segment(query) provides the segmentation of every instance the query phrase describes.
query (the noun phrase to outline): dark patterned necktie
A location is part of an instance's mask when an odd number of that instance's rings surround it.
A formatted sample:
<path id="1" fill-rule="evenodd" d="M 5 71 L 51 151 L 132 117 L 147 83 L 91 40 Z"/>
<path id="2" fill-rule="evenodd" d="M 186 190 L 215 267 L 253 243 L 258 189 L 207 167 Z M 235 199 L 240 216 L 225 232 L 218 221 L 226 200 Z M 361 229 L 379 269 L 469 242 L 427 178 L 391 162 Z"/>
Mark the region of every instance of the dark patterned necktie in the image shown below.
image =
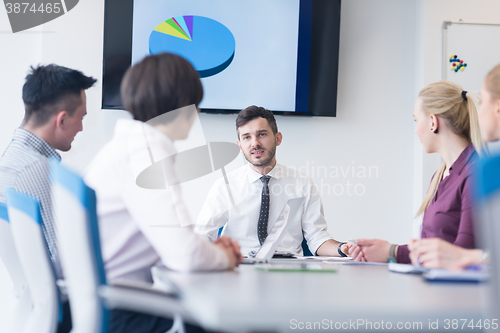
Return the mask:
<path id="1" fill-rule="evenodd" d="M 259 241 L 262 246 L 268 234 L 267 231 L 268 224 L 269 208 L 270 201 L 269 196 L 269 190 L 268 183 L 271 177 L 269 176 L 262 176 L 260 179 L 263 184 L 261 199 L 261 206 L 258 224 L 258 235 Z"/>

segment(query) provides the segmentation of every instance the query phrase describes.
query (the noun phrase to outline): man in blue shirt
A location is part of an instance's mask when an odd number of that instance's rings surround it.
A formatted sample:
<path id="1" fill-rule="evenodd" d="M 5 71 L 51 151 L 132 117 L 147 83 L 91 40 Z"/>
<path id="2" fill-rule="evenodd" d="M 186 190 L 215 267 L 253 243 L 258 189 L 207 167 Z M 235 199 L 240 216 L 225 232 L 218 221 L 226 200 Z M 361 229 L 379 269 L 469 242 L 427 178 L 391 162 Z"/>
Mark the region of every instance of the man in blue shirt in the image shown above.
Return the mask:
<path id="1" fill-rule="evenodd" d="M 68 151 L 75 136 L 82 128 L 82 120 L 86 113 L 86 97 L 85 90 L 93 86 L 97 79 L 86 76 L 79 71 L 55 65 L 31 67 L 24 85 L 22 95 L 25 106 L 25 115 L 20 128 L 16 129 L 11 142 L 0 159 L 0 202 L 6 203 L 5 188 L 10 187 L 35 198 L 39 201 L 42 218 L 42 229 L 50 257 L 55 268 L 57 277 L 62 277 L 57 248 L 57 227 L 54 223 L 52 209 L 49 170 L 49 158 L 60 160 L 60 156 L 56 150 Z M 66 314 L 68 308 L 66 303 L 64 317 L 67 318 Z"/>

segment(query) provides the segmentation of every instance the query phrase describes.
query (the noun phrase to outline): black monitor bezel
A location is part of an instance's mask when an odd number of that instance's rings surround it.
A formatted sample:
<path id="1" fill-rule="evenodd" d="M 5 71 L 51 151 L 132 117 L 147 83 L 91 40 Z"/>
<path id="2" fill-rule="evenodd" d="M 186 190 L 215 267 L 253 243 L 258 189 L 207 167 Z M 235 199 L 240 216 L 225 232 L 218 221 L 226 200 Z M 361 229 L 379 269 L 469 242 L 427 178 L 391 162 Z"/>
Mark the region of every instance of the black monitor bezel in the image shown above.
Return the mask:
<path id="1" fill-rule="evenodd" d="M 341 0 L 300 0 L 304 1 L 312 1 L 312 20 L 309 89 L 308 112 L 295 112 L 272 110 L 276 115 L 337 117 L 337 100 L 340 30 Z M 105 0 L 104 31 L 102 92 L 102 109 L 123 109 L 121 103 L 110 104 L 106 102 L 107 92 L 120 88 L 121 79 L 132 62 L 132 28 L 134 0 Z M 215 109 L 204 109 L 200 111 L 211 114 L 235 114 L 241 110 Z"/>

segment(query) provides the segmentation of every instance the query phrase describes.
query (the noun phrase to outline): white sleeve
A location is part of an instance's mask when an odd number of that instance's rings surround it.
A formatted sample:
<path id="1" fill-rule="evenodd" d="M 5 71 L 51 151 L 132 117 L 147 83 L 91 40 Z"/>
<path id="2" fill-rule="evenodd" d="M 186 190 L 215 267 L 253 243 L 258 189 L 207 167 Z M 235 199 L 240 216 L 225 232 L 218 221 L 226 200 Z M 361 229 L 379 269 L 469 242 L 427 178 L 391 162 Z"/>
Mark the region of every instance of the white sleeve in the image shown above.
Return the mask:
<path id="1" fill-rule="evenodd" d="M 228 220 L 227 195 L 224 195 L 223 188 L 224 184 L 219 180 L 213 185 L 201 210 L 196 223 L 195 232 L 206 237 L 212 241 L 216 240 L 218 237 L 219 229 L 224 226 L 225 226 Z"/>
<path id="2" fill-rule="evenodd" d="M 311 252 L 315 255 L 318 248 L 326 241 L 333 238 L 327 231 L 327 224 L 324 215 L 322 203 L 317 189 L 314 183 L 309 178 L 310 188 L 304 211 L 302 218 L 302 227 L 304 234 L 304 236 L 307 241 L 308 246 Z"/>
<path id="3" fill-rule="evenodd" d="M 164 265 L 172 269 L 182 271 L 212 270 L 227 269 L 229 265 L 229 259 L 221 249 L 195 233 L 187 221 L 180 221 L 185 217 L 177 213 L 184 209 L 182 201 L 174 201 L 172 189 L 158 190 L 143 189 L 133 184 L 122 194 L 127 208 L 143 234 L 160 257 Z"/>
<path id="4" fill-rule="evenodd" d="M 117 146 L 125 148 L 120 154 L 126 154 L 122 156 L 124 164 L 117 172 L 123 175 L 123 191 L 121 195 L 127 209 L 131 216 L 146 239 L 160 257 L 165 266 L 174 270 L 187 271 L 225 269 L 229 267 L 229 259 L 223 250 L 193 232 L 189 216 L 178 186 L 168 186 L 168 180 L 175 180 L 174 159 L 165 159 L 176 152 L 168 143 L 163 134 L 146 124 L 141 124 L 131 128 L 126 141 Z M 166 189 L 149 189 L 140 187 L 136 183 L 137 176 L 152 164 L 152 157 L 157 161 L 162 161 L 162 174 L 152 173 L 151 178 L 157 182 L 164 182 Z"/>

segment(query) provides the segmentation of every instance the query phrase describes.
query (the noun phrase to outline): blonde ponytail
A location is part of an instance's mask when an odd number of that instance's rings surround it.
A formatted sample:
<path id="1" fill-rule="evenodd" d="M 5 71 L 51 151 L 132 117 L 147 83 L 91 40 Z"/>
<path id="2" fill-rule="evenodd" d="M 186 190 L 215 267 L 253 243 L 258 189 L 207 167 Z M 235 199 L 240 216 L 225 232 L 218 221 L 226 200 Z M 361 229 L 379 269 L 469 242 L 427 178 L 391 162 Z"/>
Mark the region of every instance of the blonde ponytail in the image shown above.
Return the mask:
<path id="1" fill-rule="evenodd" d="M 423 109 L 426 114 L 434 114 L 447 123 L 452 132 L 467 139 L 474 147 L 479 154 L 485 151 L 485 146 L 481 134 L 479 126 L 477 113 L 479 102 L 478 96 L 469 92 L 463 94 L 463 90 L 459 85 L 452 82 L 443 80 L 429 85 L 422 90 L 419 95 L 423 102 Z M 434 175 L 430 186 L 421 206 L 417 212 L 417 216 L 421 215 L 427 208 L 435 196 L 440 182 L 446 169 L 446 165 L 444 160 Z"/>
<path id="2" fill-rule="evenodd" d="M 493 99 L 500 99 L 500 65 L 498 65 L 492 69 L 487 75 L 485 81 L 485 86 L 488 91 L 491 95 Z"/>
<path id="3" fill-rule="evenodd" d="M 479 97 L 475 94 L 467 92 L 466 94 L 467 104 L 467 109 L 469 114 L 470 132 L 470 139 L 479 156 L 481 156 L 487 152 L 487 148 L 482 138 L 478 117 L 478 113 Z"/>
<path id="4" fill-rule="evenodd" d="M 429 205 L 436 194 L 438 186 L 443 176 L 446 166 L 445 162 L 443 161 L 438 169 L 435 173 L 432 180 L 427 193 L 420 208 L 419 209 L 416 216 L 420 216 L 426 209 Z"/>

